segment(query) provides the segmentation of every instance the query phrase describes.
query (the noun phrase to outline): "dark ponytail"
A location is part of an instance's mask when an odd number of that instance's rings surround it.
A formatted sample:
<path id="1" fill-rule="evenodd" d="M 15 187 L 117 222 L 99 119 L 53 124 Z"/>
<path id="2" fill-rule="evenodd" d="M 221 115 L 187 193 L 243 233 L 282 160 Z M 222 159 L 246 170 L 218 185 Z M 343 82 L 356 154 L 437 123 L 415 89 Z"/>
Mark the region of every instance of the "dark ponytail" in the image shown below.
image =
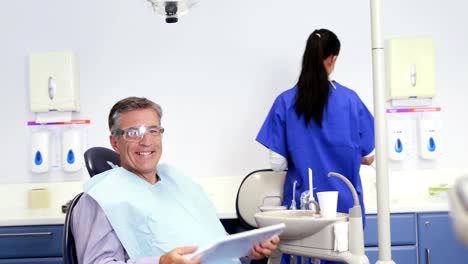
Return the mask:
<path id="1" fill-rule="evenodd" d="M 313 118 L 321 128 L 324 109 L 328 101 L 329 89 L 329 84 L 328 75 L 323 61 L 331 55 L 339 55 L 340 43 L 336 35 L 332 32 L 326 29 L 320 29 L 312 32 L 308 39 L 302 62 L 302 68 L 297 85 L 298 89 L 295 106 L 296 113 L 299 117 L 303 114 L 306 124 Z"/>

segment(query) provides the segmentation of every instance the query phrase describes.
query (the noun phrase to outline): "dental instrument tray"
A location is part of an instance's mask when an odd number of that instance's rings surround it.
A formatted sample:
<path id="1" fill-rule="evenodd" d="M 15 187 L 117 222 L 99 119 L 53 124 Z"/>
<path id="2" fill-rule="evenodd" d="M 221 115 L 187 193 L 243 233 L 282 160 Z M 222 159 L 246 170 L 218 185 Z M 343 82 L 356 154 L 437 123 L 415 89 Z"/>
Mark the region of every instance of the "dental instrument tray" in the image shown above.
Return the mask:
<path id="1" fill-rule="evenodd" d="M 275 235 L 279 235 L 286 226 L 282 223 L 247 231 L 227 236 L 212 244 L 202 247 L 194 253 L 187 256 L 191 259 L 194 259 L 199 256 L 201 257 L 201 262 L 205 264 L 216 263 L 224 259 L 232 259 L 247 256 L 253 247 L 271 238 Z"/>

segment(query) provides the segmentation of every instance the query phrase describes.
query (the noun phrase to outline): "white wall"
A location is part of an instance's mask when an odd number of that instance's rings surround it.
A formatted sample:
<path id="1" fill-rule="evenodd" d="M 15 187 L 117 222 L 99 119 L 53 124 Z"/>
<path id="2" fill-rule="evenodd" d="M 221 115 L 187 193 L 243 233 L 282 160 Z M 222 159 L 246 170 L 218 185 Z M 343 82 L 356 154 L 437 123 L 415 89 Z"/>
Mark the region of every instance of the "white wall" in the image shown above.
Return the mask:
<path id="1" fill-rule="evenodd" d="M 368 106 L 372 109 L 372 77 L 371 70 L 370 9 L 368 1 L 314 1 L 306 0 L 284 1 L 259 0 L 251 1 L 203 0 L 176 24 L 166 24 L 162 18 L 155 14 L 144 0 L 83 0 L 79 1 L 43 0 L 6 1 L 0 0 L 0 82 L 4 100 L 0 107 L 2 150 L 0 154 L 0 182 L 16 182 L 70 180 L 59 171 L 46 175 L 31 175 L 28 166 L 28 130 L 26 122 L 36 117 L 29 111 L 28 76 L 28 53 L 33 51 L 71 50 L 77 53 L 80 59 L 81 85 L 81 112 L 74 115 L 75 119 L 90 119 L 88 146 L 108 146 L 107 115 L 112 105 L 121 98 L 132 95 L 147 97 L 161 104 L 164 110 L 163 125 L 166 129 L 163 159 L 174 164 L 193 177 L 214 176 L 242 176 L 253 170 L 267 167 L 267 151 L 255 141 L 255 136 L 276 95 L 295 84 L 307 36 L 315 29 L 324 27 L 335 31 L 342 42 L 342 51 L 333 78 L 357 91 Z M 442 106 L 444 127 L 451 134 L 446 139 L 446 161 L 442 166 L 463 167 L 466 160 L 464 150 L 468 148 L 468 126 L 458 118 L 464 109 L 463 99 L 468 93 L 462 85 L 467 82 L 468 38 L 462 25 L 468 24 L 468 19 L 463 10 L 468 4 L 456 0 L 410 1 L 384 1 L 385 36 L 429 36 L 435 39 L 438 103 Z"/>

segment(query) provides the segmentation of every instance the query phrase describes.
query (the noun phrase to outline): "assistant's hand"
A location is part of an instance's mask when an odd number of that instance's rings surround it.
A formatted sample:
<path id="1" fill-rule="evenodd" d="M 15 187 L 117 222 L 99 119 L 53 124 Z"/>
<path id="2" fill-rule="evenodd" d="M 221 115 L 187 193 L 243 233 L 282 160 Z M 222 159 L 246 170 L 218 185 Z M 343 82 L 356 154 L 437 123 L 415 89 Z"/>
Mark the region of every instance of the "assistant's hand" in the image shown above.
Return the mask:
<path id="1" fill-rule="evenodd" d="M 197 250 L 198 246 L 187 246 L 189 247 L 184 247 L 176 248 L 161 256 L 159 262 L 159 264 L 201 264 L 201 259 L 199 258 L 192 260 L 188 259 L 182 255 L 193 253 Z"/>
<path id="2" fill-rule="evenodd" d="M 273 238 L 258 245 L 252 248 L 250 252 L 248 258 L 257 260 L 262 259 L 271 255 L 274 250 L 276 250 L 277 247 L 280 241 L 279 237 L 278 236 L 274 236 Z"/>
<path id="3" fill-rule="evenodd" d="M 370 166 L 373 163 L 374 159 L 374 155 L 369 156 L 363 157 L 362 156 L 361 163 L 361 164 Z"/>

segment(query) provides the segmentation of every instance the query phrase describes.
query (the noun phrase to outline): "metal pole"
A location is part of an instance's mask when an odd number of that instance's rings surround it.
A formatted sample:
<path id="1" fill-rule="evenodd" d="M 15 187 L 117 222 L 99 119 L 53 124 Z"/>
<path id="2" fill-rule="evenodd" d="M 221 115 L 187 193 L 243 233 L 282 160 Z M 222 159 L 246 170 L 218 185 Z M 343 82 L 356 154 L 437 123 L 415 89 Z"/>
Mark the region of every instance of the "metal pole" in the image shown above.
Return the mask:
<path id="1" fill-rule="evenodd" d="M 389 209 L 389 186 L 388 177 L 387 154 L 387 134 L 386 113 L 385 109 L 386 105 L 385 82 L 384 42 L 383 31 L 382 0 L 371 0 L 371 22 L 373 81 L 373 93 L 375 124 L 375 144 L 377 195 L 378 227 L 379 260 L 376 263 L 394 263 L 391 257 L 390 216 Z"/>

